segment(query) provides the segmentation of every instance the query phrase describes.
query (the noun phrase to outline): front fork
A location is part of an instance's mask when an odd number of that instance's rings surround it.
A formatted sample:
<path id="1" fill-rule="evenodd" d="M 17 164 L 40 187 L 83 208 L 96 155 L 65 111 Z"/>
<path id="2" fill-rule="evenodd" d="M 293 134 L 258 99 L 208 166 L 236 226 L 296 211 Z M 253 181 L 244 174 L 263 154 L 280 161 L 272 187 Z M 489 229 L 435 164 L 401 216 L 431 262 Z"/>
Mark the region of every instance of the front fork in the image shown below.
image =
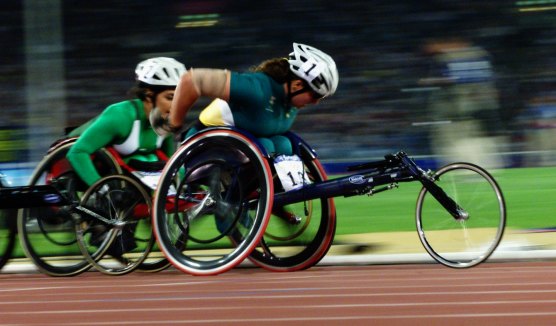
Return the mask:
<path id="1" fill-rule="evenodd" d="M 469 219 L 469 213 L 455 202 L 452 198 L 449 197 L 441 187 L 436 184 L 438 177 L 431 171 L 425 171 L 418 166 L 413 160 L 406 156 L 402 156 L 401 159 L 411 172 L 422 184 L 437 201 L 458 221 L 464 221 Z"/>

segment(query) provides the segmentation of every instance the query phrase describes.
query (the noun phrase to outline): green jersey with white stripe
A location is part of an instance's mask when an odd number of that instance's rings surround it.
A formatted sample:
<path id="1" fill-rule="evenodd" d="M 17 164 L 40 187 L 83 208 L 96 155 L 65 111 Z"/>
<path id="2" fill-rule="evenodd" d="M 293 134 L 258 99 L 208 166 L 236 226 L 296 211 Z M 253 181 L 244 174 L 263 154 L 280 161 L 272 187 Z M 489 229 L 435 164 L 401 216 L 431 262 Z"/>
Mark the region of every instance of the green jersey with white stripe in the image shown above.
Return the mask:
<path id="1" fill-rule="evenodd" d="M 157 161 L 156 150 L 160 147 L 166 155 L 170 156 L 175 150 L 174 142 L 172 137 L 161 138 L 153 130 L 147 117 L 141 100 L 137 99 L 116 103 L 106 108 L 99 116 L 89 123 L 75 130 L 69 136 L 79 136 L 78 140 L 70 149 L 66 156 L 77 174 L 89 185 L 99 180 L 100 176 L 92 163 L 91 154 L 104 147 L 111 145 L 120 153 L 125 162 L 134 159 L 142 161 Z"/>

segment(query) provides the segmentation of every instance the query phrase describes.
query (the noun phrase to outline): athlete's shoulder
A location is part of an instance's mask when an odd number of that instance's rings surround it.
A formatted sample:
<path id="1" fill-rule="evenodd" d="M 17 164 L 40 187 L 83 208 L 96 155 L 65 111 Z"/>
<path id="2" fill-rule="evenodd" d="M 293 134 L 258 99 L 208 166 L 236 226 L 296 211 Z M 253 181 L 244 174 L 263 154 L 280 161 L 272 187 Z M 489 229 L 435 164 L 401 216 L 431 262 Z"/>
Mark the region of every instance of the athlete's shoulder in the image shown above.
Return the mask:
<path id="1" fill-rule="evenodd" d="M 273 79 L 265 73 L 259 72 L 247 72 L 245 73 L 232 73 L 231 77 L 230 88 L 232 95 L 236 95 L 240 94 L 245 95 L 254 96 L 258 95 L 262 96 L 263 94 L 271 91 L 273 87 Z"/>
<path id="2" fill-rule="evenodd" d="M 110 105 L 103 111 L 102 115 L 117 115 L 123 117 L 129 117 L 133 119 L 135 119 L 136 114 L 136 110 L 135 105 L 137 105 L 132 102 L 135 100 L 127 100 L 119 102 Z"/>
<path id="3" fill-rule="evenodd" d="M 231 84 L 236 85 L 240 84 L 243 85 L 250 86 L 258 84 L 267 84 L 271 82 L 272 78 L 266 74 L 261 72 L 231 72 Z"/>
<path id="4" fill-rule="evenodd" d="M 107 109 L 114 110 L 122 110 L 129 109 L 134 107 L 134 103 L 132 103 L 136 100 L 125 100 L 123 101 L 117 102 L 110 105 L 105 109 L 109 110 Z"/>
<path id="5" fill-rule="evenodd" d="M 106 127 L 104 128 L 126 129 L 133 124 L 136 119 L 136 111 L 132 102 L 130 101 L 124 101 L 116 103 L 109 105 L 99 116 L 94 125 Z"/>

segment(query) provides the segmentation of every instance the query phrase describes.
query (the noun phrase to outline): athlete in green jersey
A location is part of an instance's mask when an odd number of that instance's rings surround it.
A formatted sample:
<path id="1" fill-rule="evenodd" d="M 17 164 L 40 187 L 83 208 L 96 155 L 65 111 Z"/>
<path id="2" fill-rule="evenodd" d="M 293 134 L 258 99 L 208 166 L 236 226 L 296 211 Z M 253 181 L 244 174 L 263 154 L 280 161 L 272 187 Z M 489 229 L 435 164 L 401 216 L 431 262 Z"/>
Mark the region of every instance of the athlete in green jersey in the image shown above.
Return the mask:
<path id="1" fill-rule="evenodd" d="M 141 161 L 155 161 L 160 160 L 154 152 L 158 149 L 162 149 L 165 154 L 170 156 L 175 149 L 173 137 L 160 136 L 155 133 L 149 121 L 149 116 L 154 107 L 163 110 L 169 110 L 179 78 L 185 71 L 184 65 L 171 58 L 159 57 L 146 60 L 138 64 L 136 70 L 136 86 L 130 91 L 135 95 L 136 99 L 124 101 L 110 105 L 96 118 L 73 131 L 69 136 L 80 136 L 68 152 L 67 157 L 78 176 L 90 186 L 101 177 L 96 170 L 91 159 L 91 154 L 104 147 L 112 145 L 121 155 L 125 162 L 135 159 Z"/>
<path id="2" fill-rule="evenodd" d="M 333 95 L 338 85 L 338 73 L 335 62 L 330 56 L 315 48 L 308 45 L 293 43 L 293 51 L 288 58 L 277 58 L 264 61 L 251 72 L 241 73 L 217 69 L 191 69 L 181 77 L 171 106 L 165 109 L 161 107 L 153 111 L 151 123 L 157 132 L 162 135 L 181 131 L 184 118 L 197 99 L 202 96 L 218 98 L 200 113 L 198 127 L 189 131 L 189 135 L 201 126 L 235 126 L 256 135 L 270 153 L 291 155 L 292 147 L 288 139 L 282 135 L 291 128 L 299 109 L 309 104 L 317 104 L 323 97 Z"/>

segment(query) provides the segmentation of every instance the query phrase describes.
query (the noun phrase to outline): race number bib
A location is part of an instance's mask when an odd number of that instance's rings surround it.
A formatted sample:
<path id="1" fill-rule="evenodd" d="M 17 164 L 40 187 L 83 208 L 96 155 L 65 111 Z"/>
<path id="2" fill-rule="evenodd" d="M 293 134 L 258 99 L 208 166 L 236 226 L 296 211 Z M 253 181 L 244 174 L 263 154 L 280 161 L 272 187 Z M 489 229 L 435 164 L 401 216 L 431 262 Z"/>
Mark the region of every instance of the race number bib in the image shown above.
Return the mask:
<path id="1" fill-rule="evenodd" d="M 151 189 L 154 190 L 156 189 L 158 182 L 161 176 L 161 172 L 134 171 L 132 173 L 144 184 Z"/>
<path id="2" fill-rule="evenodd" d="M 303 164 L 301 160 L 297 155 L 289 156 L 283 155 L 279 155 L 274 160 L 274 165 L 278 176 L 285 191 L 287 191 L 312 183 L 308 178 L 306 173 L 303 168 Z"/>
<path id="3" fill-rule="evenodd" d="M 154 172 L 140 171 L 133 171 L 132 173 L 144 184 L 149 188 L 152 190 L 156 190 L 158 183 L 159 180 L 161 176 L 161 171 Z M 176 194 L 177 193 L 176 188 L 172 185 L 171 184 L 168 190 L 168 196 L 172 196 Z"/>

